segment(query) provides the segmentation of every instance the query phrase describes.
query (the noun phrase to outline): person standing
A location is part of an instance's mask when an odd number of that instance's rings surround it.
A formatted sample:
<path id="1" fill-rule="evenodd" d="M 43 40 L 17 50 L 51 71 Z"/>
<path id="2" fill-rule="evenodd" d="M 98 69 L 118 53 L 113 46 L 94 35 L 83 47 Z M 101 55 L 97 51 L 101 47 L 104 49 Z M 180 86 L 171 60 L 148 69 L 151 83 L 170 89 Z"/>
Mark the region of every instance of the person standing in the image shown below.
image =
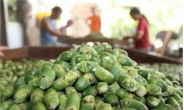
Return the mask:
<path id="1" fill-rule="evenodd" d="M 129 36 L 124 37 L 123 40 L 126 41 L 131 38 L 133 38 L 134 42 L 134 45 L 136 49 L 146 50 L 147 51 L 151 49 L 151 46 L 149 38 L 149 23 L 145 16 L 142 14 L 141 13 L 139 9 L 137 8 L 132 8 L 130 12 L 131 17 L 135 20 L 138 20 L 138 24 L 137 29 L 135 35 Z"/>
<path id="2" fill-rule="evenodd" d="M 96 9 L 97 8 L 93 7 L 91 9 L 92 16 L 87 19 L 88 20 L 91 22 L 90 26 L 92 34 L 93 32 L 96 33 L 100 33 L 101 27 L 101 20 L 100 16 L 96 14 Z"/>
<path id="3" fill-rule="evenodd" d="M 58 40 L 54 37 L 56 36 L 57 37 L 69 38 L 73 38 L 72 37 L 65 34 L 56 29 L 56 21 L 60 16 L 62 12 L 62 9 L 59 7 L 57 6 L 53 8 L 52 11 L 51 15 L 49 17 L 45 17 L 41 22 L 41 41 L 42 45 L 58 46 L 66 46 L 66 44 L 56 41 Z"/>

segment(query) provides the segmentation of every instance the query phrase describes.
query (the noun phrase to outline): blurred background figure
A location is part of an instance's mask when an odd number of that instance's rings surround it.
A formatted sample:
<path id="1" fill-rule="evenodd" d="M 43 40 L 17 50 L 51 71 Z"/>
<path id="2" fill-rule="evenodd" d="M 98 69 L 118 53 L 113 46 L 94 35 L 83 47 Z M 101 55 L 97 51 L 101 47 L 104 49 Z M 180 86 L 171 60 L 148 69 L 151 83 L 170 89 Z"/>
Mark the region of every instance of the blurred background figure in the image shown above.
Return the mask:
<path id="1" fill-rule="evenodd" d="M 100 33 L 101 27 L 101 20 L 100 16 L 96 14 L 97 9 L 94 7 L 92 7 L 91 10 L 92 16 L 87 19 L 88 21 L 89 19 L 90 23 L 91 32 Z"/>
<path id="2" fill-rule="evenodd" d="M 132 8 L 130 12 L 131 17 L 135 20 L 138 20 L 138 24 L 137 29 L 135 35 L 129 36 L 125 36 L 123 39 L 125 42 L 129 40 L 131 38 L 132 38 L 134 42 L 134 46 L 136 49 L 147 50 L 147 51 L 151 49 L 151 46 L 149 38 L 149 23 L 145 16 L 142 14 L 141 13 L 139 9 L 137 8 Z"/>
<path id="3" fill-rule="evenodd" d="M 71 37 L 63 33 L 56 29 L 56 21 L 60 16 L 62 12 L 62 9 L 59 7 L 57 6 L 53 8 L 52 11 L 51 15 L 49 17 L 45 17 L 41 22 L 41 41 L 42 45 L 58 46 L 67 46 L 66 44 L 56 41 L 58 40 L 54 37 L 57 36 L 59 39 L 59 37 L 70 38 L 71 38 Z"/>
<path id="4" fill-rule="evenodd" d="M 68 20 L 66 25 L 62 27 L 61 27 L 60 31 L 64 34 L 68 35 L 67 29 L 71 27 L 73 23 L 73 21 L 72 20 Z"/>
<path id="5" fill-rule="evenodd" d="M 90 28 L 88 24 L 86 22 L 86 18 L 84 18 L 80 16 L 78 17 L 77 15 L 75 18 L 74 16 L 72 27 L 72 37 L 75 38 L 83 38 L 89 34 L 90 34 Z"/>

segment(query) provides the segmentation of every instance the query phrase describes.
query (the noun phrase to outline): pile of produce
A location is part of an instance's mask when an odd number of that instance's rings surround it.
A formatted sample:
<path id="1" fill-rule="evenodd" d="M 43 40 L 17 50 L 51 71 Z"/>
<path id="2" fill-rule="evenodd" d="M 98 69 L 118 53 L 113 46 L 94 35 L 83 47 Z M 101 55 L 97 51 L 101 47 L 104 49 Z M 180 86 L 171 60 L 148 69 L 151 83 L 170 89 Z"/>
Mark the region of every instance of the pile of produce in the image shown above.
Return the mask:
<path id="1" fill-rule="evenodd" d="M 0 91 L 1 102 L 0 105 L 0 110 L 181 110 L 183 101 L 182 98 L 182 91 L 178 81 L 172 81 L 167 78 L 163 73 L 149 69 L 146 69 L 137 65 L 137 63 L 128 57 L 128 53 L 121 49 L 113 49 L 109 44 L 105 43 L 96 43 L 92 46 L 85 44 L 81 45 L 80 47 L 76 49 L 74 48 L 64 52 L 55 60 L 49 61 L 45 61 L 41 60 L 36 63 L 36 67 L 24 75 L 20 77 L 13 83 L 5 84 L 5 88 Z"/>
<path id="2" fill-rule="evenodd" d="M 0 76 L 1 80 L 0 81 L 4 80 L 9 81 L 14 81 L 19 77 L 23 76 L 24 75 L 28 72 L 33 69 L 35 64 L 37 60 L 31 60 L 23 59 L 21 60 L 16 62 L 10 61 L 12 60 L 2 61 L 0 59 Z"/>
<path id="3" fill-rule="evenodd" d="M 165 74 L 167 78 L 171 80 L 172 81 L 178 81 L 180 84 L 181 86 L 183 83 L 183 65 L 176 64 L 162 63 L 155 63 L 153 64 L 141 64 L 140 66 L 144 67 L 145 68 L 153 69 L 154 70 L 159 71 Z"/>
<path id="4" fill-rule="evenodd" d="M 106 39 L 108 38 L 102 35 L 104 34 L 100 33 L 95 33 L 93 32 L 91 33 L 84 38 L 87 39 L 89 38 L 90 39 Z"/>

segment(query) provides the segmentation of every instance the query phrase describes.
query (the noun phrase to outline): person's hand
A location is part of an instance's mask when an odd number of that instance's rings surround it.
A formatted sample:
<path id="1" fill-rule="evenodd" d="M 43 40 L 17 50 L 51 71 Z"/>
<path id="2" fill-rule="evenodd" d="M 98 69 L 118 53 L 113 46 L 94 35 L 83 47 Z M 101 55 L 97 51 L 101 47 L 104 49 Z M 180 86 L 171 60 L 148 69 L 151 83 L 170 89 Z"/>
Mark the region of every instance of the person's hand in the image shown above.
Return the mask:
<path id="1" fill-rule="evenodd" d="M 69 39 L 75 39 L 75 37 L 73 36 L 68 36 Z"/>
<path id="2" fill-rule="evenodd" d="M 7 46 L 0 46 L 0 58 L 4 57 L 4 53 L 1 51 L 9 49 Z"/>
<path id="3" fill-rule="evenodd" d="M 4 55 L 0 50 L 0 58 L 4 57 Z"/>
<path id="4" fill-rule="evenodd" d="M 5 50 L 10 49 L 6 46 L 0 46 L 0 50 Z"/>
<path id="5" fill-rule="evenodd" d="M 126 41 L 130 39 L 130 37 L 125 37 L 124 36 L 123 41 Z"/>

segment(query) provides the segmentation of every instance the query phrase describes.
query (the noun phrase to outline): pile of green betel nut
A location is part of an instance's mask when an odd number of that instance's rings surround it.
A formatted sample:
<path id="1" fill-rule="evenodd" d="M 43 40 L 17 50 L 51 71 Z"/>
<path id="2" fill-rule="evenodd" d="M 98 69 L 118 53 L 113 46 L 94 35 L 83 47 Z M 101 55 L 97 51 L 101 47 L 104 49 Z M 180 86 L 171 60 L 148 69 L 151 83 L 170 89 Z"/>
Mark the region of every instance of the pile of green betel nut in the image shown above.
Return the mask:
<path id="1" fill-rule="evenodd" d="M 0 92 L 2 92 L 2 89 L 7 86 L 8 83 L 11 82 L 9 83 L 14 83 L 16 80 L 18 78 L 25 75 L 27 73 L 34 68 L 34 66 L 36 62 L 36 60 L 32 60 L 22 59 L 19 61 L 14 62 L 10 60 L 5 61 L 1 61 L 0 59 Z"/>
<path id="2" fill-rule="evenodd" d="M 183 66 L 182 64 L 178 64 L 162 63 L 155 63 L 151 64 L 142 64 L 140 65 L 146 68 L 148 68 L 159 71 L 165 74 L 167 78 L 174 82 L 177 81 L 176 83 L 180 82 L 179 83 L 181 84 L 177 84 L 182 86 L 183 84 Z"/>
<path id="3" fill-rule="evenodd" d="M 168 79 L 163 73 L 149 69 L 146 69 L 142 67 L 137 65 L 137 63 L 128 57 L 128 53 L 124 50 L 118 48 L 114 49 L 109 44 L 105 43 L 100 43 L 96 42 L 92 47 L 86 44 L 82 44 L 79 48 L 73 48 L 67 51 L 61 53 L 57 59 L 50 61 L 45 61 L 41 60 L 36 63 L 34 68 L 24 75 L 20 77 L 13 83 L 4 84 L 4 88 L 1 88 L 0 93 L 1 101 L 0 106 L 0 110 L 182 110 L 182 102 L 183 104 L 182 95 L 182 87 L 175 82 Z M 0 83 L 3 84 L 2 80 Z"/>

